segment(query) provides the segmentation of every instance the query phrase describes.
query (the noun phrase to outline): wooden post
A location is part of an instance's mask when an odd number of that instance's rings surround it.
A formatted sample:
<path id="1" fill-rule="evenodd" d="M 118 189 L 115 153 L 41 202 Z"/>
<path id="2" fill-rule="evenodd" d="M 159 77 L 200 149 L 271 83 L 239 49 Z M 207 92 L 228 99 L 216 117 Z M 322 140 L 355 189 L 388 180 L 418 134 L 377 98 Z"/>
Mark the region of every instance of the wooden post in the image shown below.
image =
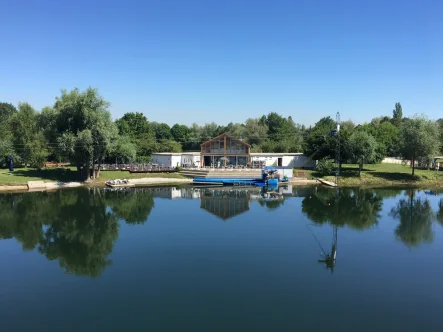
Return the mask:
<path id="1" fill-rule="evenodd" d="M 226 145 L 227 141 L 226 139 L 226 135 L 224 135 L 224 159 L 225 157 L 224 162 L 224 167 L 226 167 L 226 161 L 227 155 L 226 157 L 227 150 Z"/>
<path id="2" fill-rule="evenodd" d="M 200 163 L 200 167 L 203 167 L 204 165 L 204 159 L 203 154 L 204 148 L 204 144 L 202 144 L 201 147 L 200 158 L 201 156 Z"/>

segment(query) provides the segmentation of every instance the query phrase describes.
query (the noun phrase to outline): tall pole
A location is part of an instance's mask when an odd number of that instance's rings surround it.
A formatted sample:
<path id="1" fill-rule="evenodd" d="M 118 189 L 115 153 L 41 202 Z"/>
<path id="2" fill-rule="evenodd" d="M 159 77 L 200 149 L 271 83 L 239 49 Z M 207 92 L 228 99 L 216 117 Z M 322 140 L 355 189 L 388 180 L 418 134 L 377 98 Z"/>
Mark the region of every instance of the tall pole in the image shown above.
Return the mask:
<path id="1" fill-rule="evenodd" d="M 340 175 L 341 161 L 340 147 L 341 143 L 340 136 L 340 125 L 341 123 L 340 118 L 340 114 L 338 111 L 336 114 L 336 123 L 337 143 L 336 158 L 338 165 L 338 167 L 336 173 L 336 184 L 338 187 L 338 180 Z"/>

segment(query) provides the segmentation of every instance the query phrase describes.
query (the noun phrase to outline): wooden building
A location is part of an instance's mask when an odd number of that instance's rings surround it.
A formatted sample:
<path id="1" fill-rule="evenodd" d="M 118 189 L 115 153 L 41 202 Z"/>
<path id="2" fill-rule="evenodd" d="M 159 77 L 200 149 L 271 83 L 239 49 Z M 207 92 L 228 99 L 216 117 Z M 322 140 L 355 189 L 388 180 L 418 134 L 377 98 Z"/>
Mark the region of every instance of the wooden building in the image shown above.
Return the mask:
<path id="1" fill-rule="evenodd" d="M 200 160 L 201 166 L 220 167 L 225 167 L 231 165 L 249 165 L 251 160 L 250 145 L 239 139 L 230 136 L 225 133 L 201 144 L 201 156 Z"/>

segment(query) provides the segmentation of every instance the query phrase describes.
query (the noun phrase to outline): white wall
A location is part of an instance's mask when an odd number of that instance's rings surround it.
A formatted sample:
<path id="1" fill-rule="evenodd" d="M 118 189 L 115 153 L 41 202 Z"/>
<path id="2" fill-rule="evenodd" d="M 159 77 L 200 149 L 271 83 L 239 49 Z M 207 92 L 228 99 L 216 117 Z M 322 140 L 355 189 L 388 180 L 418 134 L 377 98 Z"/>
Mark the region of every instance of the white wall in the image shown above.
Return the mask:
<path id="1" fill-rule="evenodd" d="M 200 166 L 200 155 L 187 154 L 183 154 L 181 157 L 181 164 L 184 165 L 189 165 Z"/>
<path id="2" fill-rule="evenodd" d="M 293 177 L 293 168 L 289 167 L 283 168 L 277 167 L 279 175 L 281 175 L 281 177 L 282 179 L 285 175 L 288 179 L 292 179 Z"/>
<path id="3" fill-rule="evenodd" d="M 395 164 L 403 164 L 404 162 L 402 159 L 398 158 L 391 157 L 387 157 L 382 160 L 382 163 Z M 409 165 L 410 165 L 410 161 L 405 161 L 406 164 Z"/>
<path id="4" fill-rule="evenodd" d="M 154 164 L 163 165 L 166 167 L 173 167 L 180 166 L 181 164 L 181 155 L 166 155 L 156 154 L 152 154 L 152 163 Z"/>
<path id="5" fill-rule="evenodd" d="M 251 157 L 251 161 L 257 160 L 266 162 L 266 166 L 278 166 L 278 158 L 282 158 L 282 166 L 285 167 L 299 168 L 303 167 L 308 168 L 315 168 L 315 161 L 312 160 L 308 162 L 308 157 L 304 155 L 275 155 L 259 156 L 261 155 L 256 156 L 252 155 Z"/>

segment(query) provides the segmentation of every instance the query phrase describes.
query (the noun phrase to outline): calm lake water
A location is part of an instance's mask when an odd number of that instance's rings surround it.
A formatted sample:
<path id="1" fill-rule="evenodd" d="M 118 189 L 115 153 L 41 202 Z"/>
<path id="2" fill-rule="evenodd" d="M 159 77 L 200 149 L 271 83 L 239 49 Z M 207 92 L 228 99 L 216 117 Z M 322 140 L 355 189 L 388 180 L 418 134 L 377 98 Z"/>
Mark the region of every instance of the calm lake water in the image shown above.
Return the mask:
<path id="1" fill-rule="evenodd" d="M 442 331 L 443 283 L 443 194 L 425 190 L 385 189 L 373 190 L 287 187 L 273 198 L 254 189 L 223 189 L 163 188 L 122 190 L 84 189 L 0 195 L 0 319 L 3 331 L 290 331 Z"/>

